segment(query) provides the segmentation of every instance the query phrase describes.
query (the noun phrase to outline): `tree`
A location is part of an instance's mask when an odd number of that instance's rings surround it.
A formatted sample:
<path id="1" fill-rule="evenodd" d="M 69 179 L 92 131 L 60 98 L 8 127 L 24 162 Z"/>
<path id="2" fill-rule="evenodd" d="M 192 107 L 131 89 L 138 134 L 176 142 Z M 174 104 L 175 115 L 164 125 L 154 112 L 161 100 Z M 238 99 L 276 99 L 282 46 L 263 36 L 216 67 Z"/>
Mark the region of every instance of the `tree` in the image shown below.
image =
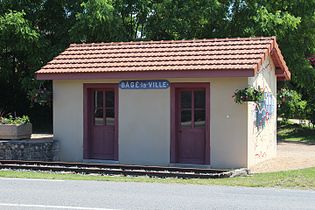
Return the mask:
<path id="1" fill-rule="evenodd" d="M 145 36 L 146 26 L 150 13 L 152 13 L 152 8 L 153 4 L 152 0 L 114 0 L 113 3 L 115 13 L 120 20 L 121 25 L 122 23 L 122 28 L 121 32 L 125 33 L 124 34 L 124 39 L 126 40 L 130 40 L 145 39 Z"/>
<path id="2" fill-rule="evenodd" d="M 2 22 L 0 25 L 2 31 L 8 35 L 1 34 L 0 57 L 0 109 L 4 109 L 8 113 L 16 113 L 19 115 L 29 114 L 31 118 L 35 129 L 41 128 L 45 130 L 50 127 L 51 129 L 52 113 L 51 107 L 31 106 L 28 98 L 27 93 L 35 88 L 38 88 L 40 82 L 34 78 L 34 72 L 67 47 L 70 41 L 68 31 L 75 21 L 75 14 L 81 9 L 80 5 L 81 1 L 75 0 L 60 0 L 56 1 L 38 0 L 0 0 L 0 15 Z M 51 82 L 48 81 L 43 84 L 47 89 L 51 89 Z M 30 32 L 34 32 L 37 36 L 33 36 Z M 13 59 L 7 60 L 6 55 Z"/>
<path id="3" fill-rule="evenodd" d="M 292 119 L 305 119 L 307 116 L 307 109 L 306 111 L 307 105 L 307 101 L 303 100 L 302 99 L 301 95 L 297 91 L 285 89 L 281 89 L 278 94 L 279 113 L 279 116 L 283 117 L 285 120 Z"/>
<path id="4" fill-rule="evenodd" d="M 225 15 L 225 12 L 222 8 L 222 4 L 215 0 L 189 0 L 185 1 L 179 0 L 163 0 L 161 1 L 157 1 L 153 4 L 152 11 L 149 15 L 147 21 L 145 35 L 147 39 L 159 40 L 164 39 L 181 39 L 204 38 L 208 38 L 217 36 L 219 37 L 218 29 L 220 26 Z"/>
<path id="5" fill-rule="evenodd" d="M 103 42 L 118 41 L 122 39 L 121 28 L 121 23 L 117 17 L 114 12 L 114 8 L 110 0 L 89 0 L 81 4 L 83 11 L 76 14 L 76 21 L 70 30 L 70 35 L 73 41 L 78 42 Z"/>
<path id="6" fill-rule="evenodd" d="M 283 83 L 279 83 L 279 87 L 289 87 L 301 94 L 301 100 L 306 100 L 309 107 L 315 107 L 315 70 L 306 59 L 315 53 L 315 0 L 299 1 L 292 0 L 282 1 L 256 0 L 106 0 L 58 0 L 54 1 L 40 0 L 0 0 L 0 7 L 0 98 L 0 109 L 5 106 L 8 112 L 17 111 L 24 114 L 30 111 L 25 93 L 39 85 L 34 78 L 34 72 L 62 51 L 72 42 L 102 42 L 144 40 L 211 38 L 259 36 L 276 36 L 279 44 L 288 66 L 292 73 L 292 81 Z M 45 82 L 44 86 L 49 90 L 50 82 Z"/>
<path id="7" fill-rule="evenodd" d="M 0 76 L 1 74 L 0 81 L 1 89 L 0 96 L 2 98 L 9 99 L 11 100 L 0 100 L 0 107 L 9 107 L 12 109 L 19 109 L 19 107 L 24 105 L 19 103 L 19 98 L 25 98 L 25 92 L 21 88 L 21 84 L 26 85 L 25 79 L 33 76 L 32 71 L 35 67 L 39 66 L 38 60 L 35 58 L 38 53 L 39 45 L 39 31 L 32 27 L 30 22 L 24 18 L 25 14 L 24 12 L 9 11 L 0 17 Z"/>

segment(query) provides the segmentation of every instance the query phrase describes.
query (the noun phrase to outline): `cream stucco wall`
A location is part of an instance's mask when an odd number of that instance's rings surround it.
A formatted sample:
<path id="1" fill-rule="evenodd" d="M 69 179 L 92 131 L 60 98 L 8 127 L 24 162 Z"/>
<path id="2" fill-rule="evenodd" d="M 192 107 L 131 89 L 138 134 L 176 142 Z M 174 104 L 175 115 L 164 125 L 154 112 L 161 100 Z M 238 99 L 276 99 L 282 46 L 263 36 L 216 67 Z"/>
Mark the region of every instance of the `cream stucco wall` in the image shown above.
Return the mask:
<path id="1" fill-rule="evenodd" d="M 170 160 L 170 94 L 169 89 L 155 90 L 132 90 L 120 89 L 119 92 L 119 159 L 120 163 L 139 164 L 168 165 Z"/>
<path id="2" fill-rule="evenodd" d="M 61 160 L 68 161 L 82 161 L 83 149 L 83 87 L 82 82 L 72 81 L 53 81 L 53 128 L 54 138 L 60 142 L 60 156 Z"/>
<path id="3" fill-rule="evenodd" d="M 119 90 L 119 163 L 170 165 L 170 126 L 170 89 L 162 90 Z M 248 163 L 248 136 L 247 132 L 249 121 L 247 116 L 249 109 L 245 106 L 234 103 L 232 96 L 235 89 L 243 88 L 248 85 L 248 78 L 214 78 L 192 79 L 151 78 L 154 79 L 168 79 L 171 83 L 178 82 L 205 82 L 210 84 L 210 155 L 211 167 L 218 168 L 228 168 L 247 167 Z M 76 80 L 74 81 L 54 81 L 54 135 L 56 139 L 60 141 L 61 159 L 67 161 L 82 161 L 83 155 L 83 83 L 117 83 L 121 80 Z"/>
<path id="4" fill-rule="evenodd" d="M 271 111 L 265 110 L 266 107 L 260 107 L 253 103 L 248 103 L 248 153 L 249 157 L 248 160 L 248 164 L 249 168 L 254 165 L 267 159 L 272 158 L 276 156 L 277 148 L 276 129 L 277 131 L 277 109 L 276 102 L 277 80 L 275 73 L 275 67 L 271 59 L 269 58 L 265 60 L 256 76 L 248 79 L 249 85 L 262 89 L 266 93 L 270 94 L 270 99 L 265 99 L 265 103 L 272 104 Z M 263 119 L 257 122 L 257 115 L 259 111 Z"/>

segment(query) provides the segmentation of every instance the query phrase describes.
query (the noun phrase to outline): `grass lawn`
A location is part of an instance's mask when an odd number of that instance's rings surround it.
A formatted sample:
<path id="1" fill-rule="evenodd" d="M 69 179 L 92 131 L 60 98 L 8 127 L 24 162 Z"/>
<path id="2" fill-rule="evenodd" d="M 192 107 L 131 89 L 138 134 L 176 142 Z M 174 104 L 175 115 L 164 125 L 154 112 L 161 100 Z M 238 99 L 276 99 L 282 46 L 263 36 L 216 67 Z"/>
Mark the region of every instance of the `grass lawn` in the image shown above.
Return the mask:
<path id="1" fill-rule="evenodd" d="M 310 144 L 315 144 L 315 128 L 312 128 L 304 125 L 294 124 L 288 123 L 290 124 L 282 124 L 278 125 L 278 138 L 285 141 L 300 142 Z"/>
<path id="2" fill-rule="evenodd" d="M 112 176 L 89 175 L 56 173 L 42 172 L 19 171 L 5 170 L 0 170 L 0 177 L 22 178 L 43 179 L 73 180 L 86 180 L 105 181 L 128 182 L 138 182 L 161 183 L 174 183 L 189 184 L 212 185 L 240 186 L 253 187 L 275 187 L 286 188 L 309 189 L 315 190 L 315 167 L 300 170 L 296 170 L 281 172 L 255 174 L 251 176 L 245 177 L 241 177 L 218 179 L 187 179 L 165 178 L 134 177 Z"/>

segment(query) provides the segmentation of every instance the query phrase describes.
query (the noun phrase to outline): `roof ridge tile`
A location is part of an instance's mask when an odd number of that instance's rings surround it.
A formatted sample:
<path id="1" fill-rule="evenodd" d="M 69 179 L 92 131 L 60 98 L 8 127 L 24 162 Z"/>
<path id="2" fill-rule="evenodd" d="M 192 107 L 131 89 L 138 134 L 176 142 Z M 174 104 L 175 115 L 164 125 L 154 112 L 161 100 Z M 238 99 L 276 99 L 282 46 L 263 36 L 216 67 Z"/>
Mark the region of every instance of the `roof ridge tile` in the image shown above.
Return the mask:
<path id="1" fill-rule="evenodd" d="M 205 42 L 203 41 L 212 42 L 231 41 L 236 40 L 240 40 L 244 41 L 249 40 L 272 40 L 276 38 L 273 36 L 269 37 L 241 37 L 221 38 L 208 38 L 202 39 L 182 40 L 161 40 L 157 41 L 153 40 L 145 41 L 143 40 L 139 41 L 119 42 L 101 42 L 97 43 L 93 42 L 89 43 L 74 43 L 70 44 L 70 46 L 73 45 L 85 45 L 85 46 L 93 44 L 96 45 L 117 45 L 121 44 L 126 45 L 130 44 L 131 45 L 143 43 L 149 43 L 147 44 L 154 43 L 152 44 L 159 43 L 163 44 L 170 43 L 178 43 L 197 42 Z"/>

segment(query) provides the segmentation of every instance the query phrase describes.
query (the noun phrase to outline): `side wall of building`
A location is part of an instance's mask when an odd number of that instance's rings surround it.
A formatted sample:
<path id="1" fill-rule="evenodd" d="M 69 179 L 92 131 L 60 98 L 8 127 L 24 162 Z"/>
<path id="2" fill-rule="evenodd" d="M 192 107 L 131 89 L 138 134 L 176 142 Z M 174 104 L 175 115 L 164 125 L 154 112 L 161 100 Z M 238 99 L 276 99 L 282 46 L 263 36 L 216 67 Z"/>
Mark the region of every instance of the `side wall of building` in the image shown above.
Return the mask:
<path id="1" fill-rule="evenodd" d="M 119 151 L 119 162 L 122 163 L 164 165 L 170 165 L 171 112 L 170 89 L 160 90 L 125 90 L 119 89 L 119 133 L 118 137 Z M 211 167 L 218 168 L 226 168 L 247 167 L 248 161 L 247 151 L 248 151 L 247 139 L 248 119 L 247 115 L 249 110 L 246 106 L 235 104 L 232 97 L 234 90 L 248 86 L 248 78 L 216 78 L 194 79 L 179 79 L 157 78 L 160 79 L 166 79 L 172 83 L 180 82 L 209 83 L 210 87 L 210 129 L 210 155 Z M 83 161 L 83 83 L 119 83 L 120 80 L 75 80 L 73 81 L 53 81 L 54 95 L 54 137 L 60 141 L 60 159 L 66 161 Z"/>
<path id="2" fill-rule="evenodd" d="M 261 68 L 255 77 L 249 78 L 248 82 L 250 86 L 253 86 L 260 89 L 264 91 L 264 101 L 258 105 L 252 102 L 248 103 L 248 141 L 249 139 L 248 152 L 249 157 L 248 160 L 248 167 L 252 166 L 264 160 L 272 158 L 276 156 L 277 146 L 277 141 L 276 137 L 277 129 L 277 104 L 276 100 L 277 88 L 277 79 L 275 73 L 275 67 L 270 57 L 262 64 Z"/>
<path id="3" fill-rule="evenodd" d="M 60 159 L 64 161 L 82 161 L 83 155 L 83 83 L 76 81 L 53 81 L 53 127 L 54 139 L 59 140 L 60 144 Z"/>

